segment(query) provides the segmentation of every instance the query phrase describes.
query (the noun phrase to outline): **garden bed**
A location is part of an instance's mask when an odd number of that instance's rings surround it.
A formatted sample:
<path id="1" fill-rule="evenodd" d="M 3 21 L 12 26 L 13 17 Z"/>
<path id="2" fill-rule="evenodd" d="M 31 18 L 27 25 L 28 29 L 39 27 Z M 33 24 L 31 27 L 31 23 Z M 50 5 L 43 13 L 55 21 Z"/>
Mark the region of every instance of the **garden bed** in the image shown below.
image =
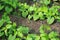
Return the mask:
<path id="1" fill-rule="evenodd" d="M 59 5 L 60 1 L 60 0 L 1 0 L 0 3 L 0 40 L 60 40 L 60 3 Z"/>

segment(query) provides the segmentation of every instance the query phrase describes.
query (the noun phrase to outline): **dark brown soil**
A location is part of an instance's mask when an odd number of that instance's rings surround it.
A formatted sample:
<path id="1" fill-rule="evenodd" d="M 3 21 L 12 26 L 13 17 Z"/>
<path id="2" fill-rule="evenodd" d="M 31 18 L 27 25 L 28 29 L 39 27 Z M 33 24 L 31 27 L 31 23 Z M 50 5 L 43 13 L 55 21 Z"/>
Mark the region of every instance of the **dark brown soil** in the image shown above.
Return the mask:
<path id="1" fill-rule="evenodd" d="M 46 20 L 42 21 L 38 20 L 38 21 L 29 20 L 25 18 L 19 17 L 21 18 L 19 18 L 15 16 L 10 16 L 11 20 L 12 21 L 17 23 L 17 25 L 20 25 L 21 24 L 30 28 L 30 30 L 31 28 L 33 33 L 33 29 L 35 33 L 38 33 L 40 25 L 45 24 L 47 24 Z M 60 32 L 60 23 L 57 22 L 51 25 L 50 26 L 52 30 L 56 30 L 56 31 Z"/>

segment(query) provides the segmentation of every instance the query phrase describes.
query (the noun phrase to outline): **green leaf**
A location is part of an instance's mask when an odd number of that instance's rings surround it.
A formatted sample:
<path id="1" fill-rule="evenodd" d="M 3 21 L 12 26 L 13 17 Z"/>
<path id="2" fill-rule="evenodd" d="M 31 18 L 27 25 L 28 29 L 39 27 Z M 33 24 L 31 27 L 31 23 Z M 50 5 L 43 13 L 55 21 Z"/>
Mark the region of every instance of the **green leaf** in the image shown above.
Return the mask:
<path id="1" fill-rule="evenodd" d="M 57 22 L 60 22 L 60 16 L 54 16 L 56 20 L 57 18 Z"/>
<path id="2" fill-rule="evenodd" d="M 58 36 L 58 33 L 53 31 L 49 33 L 49 38 L 54 38 Z"/>
<path id="3" fill-rule="evenodd" d="M 15 22 L 13 22 L 13 27 L 16 27 L 17 26 Z"/>
<path id="4" fill-rule="evenodd" d="M 24 12 L 23 10 L 22 15 L 25 19 L 28 14 L 28 11 L 26 11 Z"/>
<path id="5" fill-rule="evenodd" d="M 16 34 L 20 37 L 23 37 L 23 34 L 20 32 L 19 32 Z"/>
<path id="6" fill-rule="evenodd" d="M 54 17 L 48 17 L 47 22 L 48 24 L 52 24 L 54 21 L 55 20 Z"/>
<path id="7" fill-rule="evenodd" d="M 29 8 L 29 5 L 26 4 L 28 3 L 24 3 L 23 6 L 26 10 L 27 9 Z"/>
<path id="8" fill-rule="evenodd" d="M 44 6 L 42 6 L 40 10 L 42 12 L 46 12 L 44 13 L 48 12 L 48 7 Z"/>
<path id="9" fill-rule="evenodd" d="M 4 7 L 5 6 L 0 5 L 0 9 L 1 11 Z"/>
<path id="10" fill-rule="evenodd" d="M 14 35 L 9 35 L 8 40 L 15 40 L 16 36 Z"/>
<path id="11" fill-rule="evenodd" d="M 40 33 L 45 33 L 43 29 L 40 29 Z"/>
<path id="12" fill-rule="evenodd" d="M 35 40 L 40 40 L 40 36 L 36 36 Z"/>
<path id="13" fill-rule="evenodd" d="M 29 28 L 27 27 L 21 26 L 20 25 L 18 29 L 17 27 L 17 31 L 21 32 L 22 33 L 27 34 L 29 32 Z"/>
<path id="14" fill-rule="evenodd" d="M 45 37 L 49 36 L 45 33 L 43 33 L 39 35 L 41 36 L 39 37 Z"/>
<path id="15" fill-rule="evenodd" d="M 28 11 L 30 11 L 30 12 L 34 10 L 34 7 L 32 6 L 30 7 L 29 7 Z"/>
<path id="16" fill-rule="evenodd" d="M 41 25 L 39 29 L 40 34 L 41 33 L 45 33 L 44 29 L 44 25 Z"/>
<path id="17" fill-rule="evenodd" d="M 6 12 L 9 13 L 12 11 L 12 7 L 10 7 L 6 6 L 5 9 Z"/>
<path id="18" fill-rule="evenodd" d="M 6 29 L 9 29 L 13 26 L 11 24 L 7 24 L 6 27 Z"/>
<path id="19" fill-rule="evenodd" d="M 30 34 L 27 36 L 27 40 L 32 40 L 36 38 L 36 35 L 34 34 Z"/>
<path id="20" fill-rule="evenodd" d="M 44 20 L 44 15 L 41 11 L 39 14 L 40 19 L 43 20 Z"/>
<path id="21" fill-rule="evenodd" d="M 41 37 L 41 40 L 49 40 L 49 39 L 45 37 Z"/>
<path id="22" fill-rule="evenodd" d="M 32 15 L 28 15 L 28 16 L 29 21 L 32 17 Z"/>
<path id="23" fill-rule="evenodd" d="M 16 38 L 15 40 L 20 40 L 20 38 Z"/>
<path id="24" fill-rule="evenodd" d="M 39 19 L 39 15 L 35 14 L 33 16 L 33 20 L 35 21 Z"/>
<path id="25" fill-rule="evenodd" d="M 4 15 L 2 18 L 7 22 L 5 23 L 12 23 L 10 20 L 9 16 Z"/>
<path id="26" fill-rule="evenodd" d="M 28 36 L 26 40 L 31 40 L 33 39 L 29 37 Z"/>
<path id="27" fill-rule="evenodd" d="M 48 25 L 44 25 L 44 28 L 49 31 L 50 29 L 51 31 L 51 27 Z"/>
<path id="28" fill-rule="evenodd" d="M 58 6 L 53 6 L 48 10 L 54 15 L 59 15 L 58 12 L 58 11 L 60 7 Z"/>
<path id="29" fill-rule="evenodd" d="M 0 32 L 0 37 L 4 35 L 4 32 Z"/>
<path id="30" fill-rule="evenodd" d="M 6 28 L 4 31 L 6 36 L 8 36 L 8 33 Z"/>
<path id="31" fill-rule="evenodd" d="M 8 29 L 9 29 L 13 26 L 11 24 L 7 24 L 5 28 L 3 28 L 3 29 L 5 33 L 6 36 L 8 36 Z M 4 30 L 4 29 L 5 29 L 6 30 Z"/>
<path id="32" fill-rule="evenodd" d="M 5 22 L 4 18 L 3 20 L 2 18 L 0 21 L 0 27 L 3 26 L 3 25 Z"/>
<path id="33" fill-rule="evenodd" d="M 40 0 L 40 3 L 47 5 L 50 3 L 50 0 Z"/>
<path id="34" fill-rule="evenodd" d="M 51 40 L 59 40 L 59 38 L 51 38 Z"/>
<path id="35" fill-rule="evenodd" d="M 13 2 L 12 6 L 15 8 L 17 7 L 16 2 Z M 14 0 L 14 1 L 15 1 L 16 0 Z"/>

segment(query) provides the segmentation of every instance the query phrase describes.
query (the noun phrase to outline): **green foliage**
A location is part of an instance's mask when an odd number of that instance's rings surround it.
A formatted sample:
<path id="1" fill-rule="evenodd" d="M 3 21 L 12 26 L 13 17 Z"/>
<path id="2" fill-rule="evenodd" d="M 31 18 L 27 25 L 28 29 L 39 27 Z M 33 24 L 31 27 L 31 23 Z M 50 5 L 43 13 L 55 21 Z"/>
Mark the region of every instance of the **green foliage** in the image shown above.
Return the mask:
<path id="1" fill-rule="evenodd" d="M 50 4 L 51 0 L 34 0 L 32 1 L 38 2 L 44 5 L 46 5 Z"/>
<path id="2" fill-rule="evenodd" d="M 4 35 L 4 34 L 5 33 L 0 31 L 0 37 Z"/>
<path id="3" fill-rule="evenodd" d="M 46 31 L 44 30 L 50 30 L 50 27 L 45 25 L 42 25 L 40 28 L 40 36 L 41 40 L 59 40 L 58 35 L 59 35 L 58 32 L 53 31 L 48 33 L 44 32 Z M 47 29 L 47 28 L 48 28 L 49 29 Z"/>
<path id="4" fill-rule="evenodd" d="M 0 22 L 0 28 L 4 23 L 5 22 L 4 19 L 1 19 Z"/>
<path id="5" fill-rule="evenodd" d="M 29 7 L 30 6 L 25 3 L 24 4 L 20 3 L 19 4 L 19 11 L 23 12 L 22 13 L 22 17 L 26 18 L 27 14 L 28 16 L 28 11 L 27 11 Z"/>
<path id="6" fill-rule="evenodd" d="M 50 18 L 50 16 L 47 20 L 48 25 L 49 24 L 52 24 L 54 21 L 54 17 Z"/>
<path id="7" fill-rule="evenodd" d="M 15 8 L 17 7 L 18 1 L 19 0 L 2 0 L 0 1 L 6 4 L 10 5 Z"/>
<path id="8" fill-rule="evenodd" d="M 28 35 L 26 40 L 39 40 L 40 38 L 40 37 L 34 34 L 30 34 Z"/>
<path id="9" fill-rule="evenodd" d="M 39 35 L 35 34 L 31 34 L 33 33 L 29 34 L 29 30 L 30 31 L 28 27 L 22 26 L 17 26 L 15 22 L 11 22 L 10 19 L 9 15 L 13 13 L 16 14 L 14 13 L 18 14 L 22 14 L 19 16 L 25 17 L 23 18 L 28 18 L 30 20 L 33 18 L 34 21 L 39 20 L 37 19 L 43 20 L 47 19 L 47 23 L 50 24 L 52 24 L 55 20 L 60 21 L 60 15 L 58 11 L 58 10 L 60 7 L 60 6 L 54 6 L 54 5 L 51 7 L 50 8 L 47 6 L 50 2 L 50 0 L 42 0 L 38 2 L 41 2 L 42 5 L 38 7 L 39 6 L 33 5 L 31 6 L 26 3 L 21 3 L 17 1 L 19 0 L 0 0 L 0 11 L 3 11 L 1 13 L 3 14 L 1 19 L 0 20 L 0 37 L 2 37 L 2 40 L 5 40 L 5 37 L 7 37 L 6 40 L 24 40 L 22 39 L 29 40 L 59 40 L 59 38 L 57 36 L 59 35 L 58 32 L 52 31 L 51 30 L 49 26 L 45 25 L 40 26 L 39 32 L 41 33 Z M 51 32 L 47 33 L 46 33 L 46 30 Z M 35 1 L 36 0 L 34 0 L 34 1 Z"/>
<path id="10" fill-rule="evenodd" d="M 33 17 L 34 21 L 39 19 L 39 16 L 36 14 L 34 14 Z"/>
<path id="11" fill-rule="evenodd" d="M 27 11 L 23 11 L 22 14 L 22 16 L 26 18 L 26 17 L 28 14 L 28 12 Z"/>
<path id="12" fill-rule="evenodd" d="M 32 17 L 32 15 L 29 15 L 28 17 L 29 21 Z"/>
<path id="13" fill-rule="evenodd" d="M 4 7 L 4 6 L 0 4 L 0 9 L 1 11 Z"/>
<path id="14" fill-rule="evenodd" d="M 40 0 L 41 3 L 46 5 L 50 4 L 50 0 Z"/>
<path id="15" fill-rule="evenodd" d="M 15 40 L 16 36 L 14 35 L 9 35 L 9 36 L 8 40 Z"/>
<path id="16" fill-rule="evenodd" d="M 49 38 L 53 38 L 57 37 L 58 33 L 53 31 L 49 33 Z"/>
<path id="17" fill-rule="evenodd" d="M 12 7 L 10 7 L 6 6 L 5 9 L 6 12 L 9 13 L 12 11 Z M 8 11 L 7 12 L 7 10 L 8 10 Z"/>
<path id="18" fill-rule="evenodd" d="M 43 20 L 47 19 L 47 23 L 50 24 L 52 24 L 55 20 L 60 21 L 60 15 L 58 11 L 58 10 L 60 7 L 60 6 L 52 5 L 49 9 L 48 5 L 48 3 L 49 5 L 51 0 L 36 0 L 34 1 L 39 1 L 42 5 L 41 6 L 37 6 L 34 4 L 31 6 L 26 3 L 17 2 L 19 1 L 17 0 L 1 0 L 0 3 L 1 1 L 0 7 L 0 11 L 4 9 L 4 12 L 1 13 L 6 13 L 6 15 L 11 14 L 13 14 L 21 16 L 25 18 L 28 18 L 29 20 L 32 19 L 35 21 L 39 19 L 42 20 Z M 57 16 L 57 17 L 56 18 L 56 16 Z M 53 17 L 53 18 L 52 19 L 52 17 Z M 51 21 L 52 20 L 54 21 Z"/>
<path id="19" fill-rule="evenodd" d="M 2 14 L 6 13 L 7 15 L 13 13 L 13 11 L 15 11 L 18 6 L 18 2 L 19 4 L 18 0 L 0 0 L 0 12 L 2 10 L 1 14 L 2 12 Z"/>
<path id="20" fill-rule="evenodd" d="M 34 21 L 38 20 L 39 18 L 40 20 L 45 20 L 47 18 L 47 22 L 48 24 L 51 24 L 56 20 L 58 21 L 58 19 L 60 20 L 59 17 L 60 17 L 58 10 L 60 6 L 55 6 L 54 5 L 52 7 L 49 8 L 47 5 L 43 5 L 44 6 L 36 7 L 36 5 L 30 6 L 25 3 L 25 4 L 22 3 L 22 4 L 21 3 L 19 4 L 19 11 L 21 11 L 22 12 L 22 17 L 25 17 L 26 18 L 27 17 L 30 20 L 32 17 Z M 46 0 L 50 2 L 50 0 Z M 58 16 L 58 18 L 56 16 Z M 51 20 L 53 20 L 52 22 Z M 44 2 L 46 2 L 44 1 Z M 48 3 L 47 3 L 48 4 Z M 58 15 L 59 15 L 59 16 Z"/>
<path id="21" fill-rule="evenodd" d="M 30 30 L 26 27 L 18 26 L 21 28 L 17 28 L 17 32 L 18 31 L 21 33 L 27 34 L 29 31 Z"/>
<path id="22" fill-rule="evenodd" d="M 24 26 L 18 26 L 18 28 L 15 22 L 13 24 L 11 23 L 7 23 L 6 21 L 6 25 L 2 25 L 0 28 L 1 28 L 0 31 L 0 37 L 5 36 L 8 38 L 5 40 L 22 40 L 22 38 L 26 40 L 50 40 L 48 39 L 54 40 L 52 39 L 56 40 L 54 39 L 58 40 L 60 39 L 56 36 L 60 35 L 58 33 L 53 31 L 48 34 L 44 31 L 47 30 L 51 31 L 50 30 L 50 27 L 48 25 L 44 25 L 40 26 L 40 35 L 34 34 L 29 34 L 29 28 Z M 28 36 L 23 36 L 26 34 Z M 5 20 L 5 19 L 4 18 L 4 20 Z"/>
<path id="23" fill-rule="evenodd" d="M 2 10 L 4 8 L 5 9 L 5 11 L 7 14 L 10 14 L 12 12 L 13 13 L 13 10 L 15 10 L 16 8 L 19 8 L 17 10 L 19 10 L 19 12 L 18 13 L 19 15 L 21 14 L 22 17 L 27 18 L 28 17 L 28 19 L 30 19 L 33 18 L 34 21 L 38 20 L 39 18 L 40 20 L 44 20 L 45 18 L 47 18 L 47 22 L 48 24 L 52 24 L 56 19 L 57 21 L 60 20 L 60 19 L 58 19 L 57 17 L 54 16 L 59 15 L 58 10 L 60 6 L 55 6 L 54 5 L 50 8 L 47 5 L 50 4 L 50 0 L 40 0 L 40 3 L 42 3 L 42 5 L 39 7 L 36 6 L 36 5 L 32 5 L 31 7 L 30 5 L 27 5 L 27 3 L 20 3 L 20 2 L 18 2 L 18 0 L 11 0 L 9 1 L 9 0 L 1 0 L 1 4 L 0 5 L 1 8 L 0 10 Z M 17 12 L 13 14 L 17 14 Z M 52 18 L 52 16 L 54 17 Z M 51 21 L 52 19 L 53 21 Z M 2 3 L 3 3 L 3 6 Z M 60 17 L 60 16 L 57 16 Z M 50 23 L 49 20 L 50 20 Z M 11 5 L 9 6 L 9 5 Z M 9 10 L 7 11 L 7 10 Z M 8 4 L 8 5 L 7 5 Z M 5 8 L 4 8 L 5 7 Z M 19 14 L 20 13 L 20 14 Z M 51 20 L 50 20 L 51 19 Z"/>

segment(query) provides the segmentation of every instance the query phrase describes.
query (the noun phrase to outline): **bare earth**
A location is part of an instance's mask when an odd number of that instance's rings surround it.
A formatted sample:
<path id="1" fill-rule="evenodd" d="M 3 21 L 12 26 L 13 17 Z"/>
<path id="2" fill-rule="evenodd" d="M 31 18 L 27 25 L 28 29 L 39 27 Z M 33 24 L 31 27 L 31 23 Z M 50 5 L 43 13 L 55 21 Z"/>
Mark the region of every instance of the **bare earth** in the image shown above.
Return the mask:
<path id="1" fill-rule="evenodd" d="M 29 20 L 26 18 L 19 17 L 21 18 L 19 18 L 15 16 L 10 16 L 12 22 L 16 22 L 18 26 L 19 24 L 20 26 L 20 24 L 28 27 L 33 30 L 31 31 L 37 33 L 39 32 L 39 27 L 43 24 L 47 24 L 46 20 L 42 21 L 38 20 L 38 21 Z M 50 26 L 52 30 L 56 30 L 56 31 L 60 32 L 60 23 L 57 22 L 51 25 Z"/>

